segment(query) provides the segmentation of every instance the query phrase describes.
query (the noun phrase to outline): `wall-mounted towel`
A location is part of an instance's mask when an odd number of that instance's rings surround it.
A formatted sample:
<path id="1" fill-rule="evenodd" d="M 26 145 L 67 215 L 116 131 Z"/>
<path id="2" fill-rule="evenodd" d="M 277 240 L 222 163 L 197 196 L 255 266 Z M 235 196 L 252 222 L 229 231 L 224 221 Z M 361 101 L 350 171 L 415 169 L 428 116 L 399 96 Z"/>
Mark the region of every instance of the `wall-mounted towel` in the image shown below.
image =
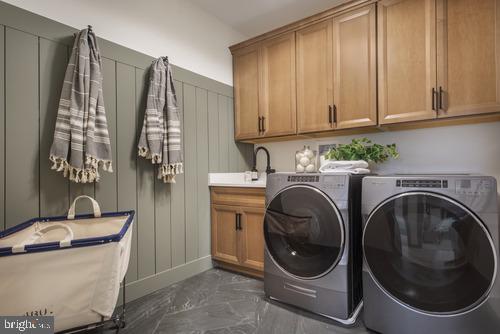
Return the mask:
<path id="1" fill-rule="evenodd" d="M 180 118 L 170 64 L 167 57 L 160 57 L 151 64 L 147 102 L 143 125 L 138 146 L 138 155 L 151 160 L 153 164 L 160 164 L 158 174 L 158 178 L 163 180 L 166 183 L 175 183 L 175 175 L 183 172 L 183 160 L 181 146 L 181 129 Z"/>
<path id="2" fill-rule="evenodd" d="M 80 31 L 76 36 L 66 72 L 60 99 L 53 143 L 50 152 L 50 159 L 53 163 L 52 169 L 61 172 L 72 181 L 79 183 L 99 182 L 99 169 L 100 165 L 105 171 L 112 172 L 112 155 L 103 98 L 102 88 L 101 59 L 95 35 L 90 28 Z"/>

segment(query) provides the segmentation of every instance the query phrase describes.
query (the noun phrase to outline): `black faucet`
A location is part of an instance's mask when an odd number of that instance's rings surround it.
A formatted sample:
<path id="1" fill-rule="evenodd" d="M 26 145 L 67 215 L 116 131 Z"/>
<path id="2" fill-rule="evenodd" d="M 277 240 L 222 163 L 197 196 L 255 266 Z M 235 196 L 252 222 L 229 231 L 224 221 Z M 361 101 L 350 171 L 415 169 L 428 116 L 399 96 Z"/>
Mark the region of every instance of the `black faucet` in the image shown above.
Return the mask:
<path id="1" fill-rule="evenodd" d="M 256 167 L 257 155 L 258 151 L 263 150 L 265 151 L 267 157 L 267 161 L 266 174 L 268 174 L 275 173 L 275 169 L 272 169 L 270 165 L 270 155 L 268 150 L 264 147 L 261 146 L 256 148 L 253 154 L 253 163 L 252 172 L 258 172 L 258 171 Z"/>

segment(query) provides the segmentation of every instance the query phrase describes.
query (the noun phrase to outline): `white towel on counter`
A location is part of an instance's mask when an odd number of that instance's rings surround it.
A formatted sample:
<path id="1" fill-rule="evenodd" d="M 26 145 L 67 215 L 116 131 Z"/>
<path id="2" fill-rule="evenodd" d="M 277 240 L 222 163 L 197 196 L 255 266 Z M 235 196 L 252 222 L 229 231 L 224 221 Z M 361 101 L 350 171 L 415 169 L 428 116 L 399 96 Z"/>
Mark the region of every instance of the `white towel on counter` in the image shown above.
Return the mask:
<path id="1" fill-rule="evenodd" d="M 343 173 L 362 174 L 366 174 L 371 173 L 367 166 L 369 166 L 367 162 L 362 160 L 354 161 L 334 161 L 328 160 L 318 169 L 322 173 Z"/>
<path id="2" fill-rule="evenodd" d="M 350 169 L 344 168 L 334 168 L 336 169 L 325 170 L 327 171 L 322 171 L 320 170 L 321 173 L 328 174 L 342 173 L 359 174 L 369 174 L 371 171 L 369 169 L 363 168 L 354 168 Z"/>

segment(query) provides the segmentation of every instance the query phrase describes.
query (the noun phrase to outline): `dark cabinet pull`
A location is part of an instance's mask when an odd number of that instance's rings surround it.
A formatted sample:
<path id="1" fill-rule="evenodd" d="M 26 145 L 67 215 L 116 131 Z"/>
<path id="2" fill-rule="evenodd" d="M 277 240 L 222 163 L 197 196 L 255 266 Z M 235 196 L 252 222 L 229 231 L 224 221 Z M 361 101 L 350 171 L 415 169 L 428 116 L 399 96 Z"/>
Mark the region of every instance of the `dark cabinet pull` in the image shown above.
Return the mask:
<path id="1" fill-rule="evenodd" d="M 333 123 L 335 123 L 336 125 L 337 121 L 337 109 L 336 105 L 333 105 Z"/>
<path id="2" fill-rule="evenodd" d="M 259 115 L 258 120 L 258 130 L 259 134 L 262 132 L 261 127 L 261 118 Z"/>
<path id="3" fill-rule="evenodd" d="M 236 213 L 235 216 L 235 229 L 238 230 L 242 230 L 241 223 L 241 215 L 240 213 Z"/>
<path id="4" fill-rule="evenodd" d="M 444 91 L 442 87 L 440 85 L 439 90 L 439 97 L 438 110 L 443 110 L 443 99 Z"/>
<path id="5" fill-rule="evenodd" d="M 333 115 L 332 111 L 332 107 L 330 104 L 328 107 L 328 120 L 329 124 L 332 124 Z"/>
<path id="6" fill-rule="evenodd" d="M 436 110 L 436 105 L 435 107 L 436 101 L 435 103 L 436 97 L 436 90 L 433 86 L 432 91 L 432 110 Z"/>
<path id="7" fill-rule="evenodd" d="M 265 126 L 265 118 L 266 117 L 262 116 L 262 132 L 265 132 L 266 131 Z"/>
<path id="8" fill-rule="evenodd" d="M 235 213 L 235 230 L 237 231 L 239 229 L 238 220 L 238 213 Z"/>

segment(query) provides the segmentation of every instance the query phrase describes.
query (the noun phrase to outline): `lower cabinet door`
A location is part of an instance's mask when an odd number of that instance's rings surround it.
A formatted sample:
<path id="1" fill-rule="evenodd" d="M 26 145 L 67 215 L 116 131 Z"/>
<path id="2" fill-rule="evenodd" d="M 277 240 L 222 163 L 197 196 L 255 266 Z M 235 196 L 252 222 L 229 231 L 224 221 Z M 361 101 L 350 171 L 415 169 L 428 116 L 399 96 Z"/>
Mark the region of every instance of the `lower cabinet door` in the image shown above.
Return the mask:
<path id="1" fill-rule="evenodd" d="M 213 204 L 211 208 L 211 220 L 212 246 L 212 257 L 215 259 L 234 264 L 239 264 L 238 237 L 238 207 L 227 206 L 223 205 L 217 205 Z"/>
<path id="2" fill-rule="evenodd" d="M 240 264 L 245 267 L 263 272 L 264 266 L 264 247 L 263 224 L 265 209 L 263 208 L 257 208 L 241 207 L 240 209 L 242 214 L 241 218 L 240 240 L 239 246 L 240 248 Z"/>

